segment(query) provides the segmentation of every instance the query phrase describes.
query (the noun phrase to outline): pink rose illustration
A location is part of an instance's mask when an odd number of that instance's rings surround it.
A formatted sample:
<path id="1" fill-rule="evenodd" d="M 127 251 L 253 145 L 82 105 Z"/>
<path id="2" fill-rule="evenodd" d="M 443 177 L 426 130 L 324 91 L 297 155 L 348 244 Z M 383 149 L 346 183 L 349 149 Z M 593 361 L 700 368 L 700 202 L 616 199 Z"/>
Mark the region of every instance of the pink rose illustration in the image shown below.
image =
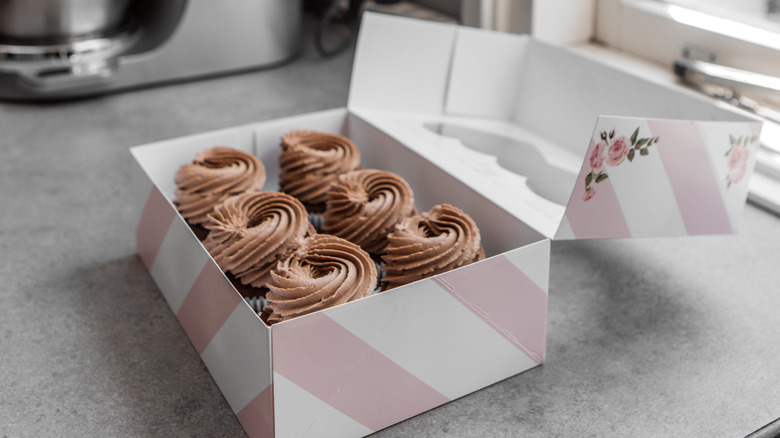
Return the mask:
<path id="1" fill-rule="evenodd" d="M 604 151 L 607 146 L 606 142 L 602 141 L 595 146 L 589 159 L 589 163 L 592 169 L 596 170 L 601 169 L 604 159 Z"/>
<path id="2" fill-rule="evenodd" d="M 595 145 L 587 158 L 587 163 L 591 168 L 589 173 L 585 174 L 584 181 L 585 191 L 580 199 L 585 202 L 595 198 L 596 192 L 593 186 L 603 182 L 609 178 L 608 172 L 603 168 L 605 163 L 610 166 L 617 166 L 627 160 L 632 163 L 636 157 L 649 155 L 649 148 L 659 141 L 659 137 L 651 137 L 639 138 L 639 126 L 634 131 L 629 140 L 624 136 L 615 138 L 616 133 L 614 129 L 610 131 L 600 131 L 600 141 Z"/>
<path id="3" fill-rule="evenodd" d="M 611 166 L 616 166 L 624 161 L 630 149 L 630 148 L 624 136 L 618 138 L 614 140 L 607 150 L 607 164 Z"/>
<path id="4" fill-rule="evenodd" d="M 594 197 L 596 193 L 596 190 L 592 188 L 588 188 L 583 195 L 582 198 L 583 201 L 588 201 Z"/>
<path id="5" fill-rule="evenodd" d="M 745 176 L 749 154 L 744 145 L 740 143 L 733 145 L 731 150 L 727 153 L 728 159 L 727 165 L 728 165 L 730 175 L 727 178 L 728 184 L 737 183 L 741 181 Z"/>
<path id="6" fill-rule="evenodd" d="M 743 178 L 746 172 L 746 163 L 744 160 L 739 167 L 736 170 L 733 175 L 732 180 L 733 183 L 737 183 L 741 181 Z"/>
<path id="7" fill-rule="evenodd" d="M 731 171 L 735 171 L 747 161 L 747 154 L 743 146 L 739 145 L 733 148 L 729 154 L 728 166 Z"/>

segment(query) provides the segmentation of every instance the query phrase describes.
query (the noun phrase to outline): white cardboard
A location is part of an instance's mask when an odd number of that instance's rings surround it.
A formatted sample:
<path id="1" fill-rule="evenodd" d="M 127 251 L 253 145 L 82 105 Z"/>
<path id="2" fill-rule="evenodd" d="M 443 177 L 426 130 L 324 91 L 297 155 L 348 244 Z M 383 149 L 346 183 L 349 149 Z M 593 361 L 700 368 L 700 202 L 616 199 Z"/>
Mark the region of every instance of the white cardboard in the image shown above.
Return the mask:
<path id="1" fill-rule="evenodd" d="M 188 292 L 193 285 L 199 273 L 209 259 L 209 255 L 200 250 L 200 244 L 188 226 L 181 217 L 176 217 L 171 224 L 156 257 L 155 262 L 150 271 L 174 313 L 178 311 Z"/>
<path id="2" fill-rule="evenodd" d="M 448 82 L 441 80 L 448 75 L 452 48 L 457 29 L 447 24 L 430 23 L 422 30 L 414 20 L 398 20 L 393 28 L 381 28 L 367 34 L 361 34 L 357 49 L 360 54 L 355 60 L 350 88 L 349 107 L 354 108 L 370 105 L 378 105 L 385 110 L 421 113 L 437 113 L 441 111 Z M 393 77 L 388 83 L 383 83 L 390 73 Z M 412 68 L 401 69 L 397 66 L 414 66 Z M 374 23 L 363 22 L 373 27 Z"/>
<path id="3" fill-rule="evenodd" d="M 363 436 L 371 434 L 372 430 L 350 418 L 286 379 L 277 372 L 274 376 L 275 394 L 275 402 L 276 436 L 303 437 L 336 437 Z M 311 413 L 311 415 L 300 416 L 300 412 Z"/>
<path id="4" fill-rule="evenodd" d="M 439 288 L 430 288 L 423 282 L 416 282 L 397 291 L 396 295 L 403 295 L 403 299 L 387 294 L 380 294 L 369 300 L 362 300 L 349 308 L 343 307 L 329 310 L 327 315 L 376 349 L 450 399 L 454 399 L 472 392 L 474 388 L 488 385 L 504 376 L 515 374 L 519 363 L 520 370 L 536 366 L 534 360 L 516 348 L 504 337 L 491 336 L 492 329 L 475 314 L 447 297 L 447 292 Z M 464 378 L 464 370 L 479 370 L 484 371 Z M 484 366 L 485 362 L 499 365 L 491 369 Z M 396 312 L 415 316 L 398 318 Z"/>
<path id="5" fill-rule="evenodd" d="M 518 95 L 522 78 L 518 76 L 524 62 L 524 51 L 528 44 L 529 37 L 487 32 L 470 28 L 459 28 L 452 61 L 449 86 L 447 92 L 445 111 L 449 114 L 456 115 L 493 118 L 510 121 L 516 110 L 517 100 L 506 97 Z"/>
<path id="6" fill-rule="evenodd" d="M 270 330 L 262 324 L 255 312 L 248 305 L 239 305 L 227 320 L 201 355 L 202 360 L 217 383 L 234 412 L 238 412 L 251 402 L 254 397 L 272 383 L 272 364 L 270 358 Z"/>

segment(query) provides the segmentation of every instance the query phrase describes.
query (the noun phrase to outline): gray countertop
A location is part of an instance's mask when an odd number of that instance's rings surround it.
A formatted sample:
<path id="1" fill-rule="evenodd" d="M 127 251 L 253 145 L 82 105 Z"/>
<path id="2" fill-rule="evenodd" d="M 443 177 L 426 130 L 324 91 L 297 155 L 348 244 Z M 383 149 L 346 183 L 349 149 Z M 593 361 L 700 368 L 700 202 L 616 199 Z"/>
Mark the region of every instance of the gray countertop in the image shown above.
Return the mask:
<path id="1" fill-rule="evenodd" d="M 50 104 L 0 103 L 0 248 L 3 257 L 0 266 L 0 436 L 243 436 L 239 424 L 135 252 L 133 213 L 130 209 L 130 146 L 194 133 L 346 105 L 352 52 L 323 61 L 310 48 L 300 58 L 279 68 L 146 89 L 84 100 Z M 740 231 L 734 235 L 562 242 L 552 244 L 547 363 L 377 433 L 377 437 L 412 436 L 472 437 L 477 436 L 693 436 L 742 437 L 780 416 L 780 218 L 748 204 Z"/>

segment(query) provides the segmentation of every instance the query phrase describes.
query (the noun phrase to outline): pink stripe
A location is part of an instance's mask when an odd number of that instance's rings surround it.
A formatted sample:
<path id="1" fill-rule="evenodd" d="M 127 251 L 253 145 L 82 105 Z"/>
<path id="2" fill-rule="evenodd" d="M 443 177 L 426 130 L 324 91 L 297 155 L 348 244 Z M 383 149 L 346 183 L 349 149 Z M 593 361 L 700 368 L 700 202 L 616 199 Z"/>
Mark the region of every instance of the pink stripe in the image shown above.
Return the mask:
<path id="1" fill-rule="evenodd" d="M 591 187 L 595 191 L 595 195 L 587 201 L 582 200 L 585 193 L 585 178 L 592 170 L 589 164 L 589 160 L 586 158 L 574 189 L 565 214 L 576 238 L 599 238 L 630 237 L 630 232 L 618 200 L 609 178 L 598 183 L 592 182 Z M 586 157 L 590 157 L 595 144 L 592 140 Z"/>
<path id="2" fill-rule="evenodd" d="M 221 327 L 236 308 L 242 299 L 212 260 L 208 260 L 177 312 L 177 318 L 200 355 L 205 349 Z"/>
<path id="3" fill-rule="evenodd" d="M 378 430 L 445 403 L 448 399 L 334 321 L 321 311 L 272 326 L 272 337 L 274 370 L 329 405 L 373 431 Z"/>
<path id="4" fill-rule="evenodd" d="M 136 238 L 137 252 L 148 269 L 151 269 L 160 247 L 166 235 L 172 221 L 175 215 L 175 211 L 158 189 L 156 186 L 152 185 L 136 231 Z"/>
<path id="5" fill-rule="evenodd" d="M 687 121 L 655 120 L 648 120 L 652 135 L 660 139 L 653 147 L 657 147 L 666 171 L 688 234 L 709 234 L 730 233 L 732 230 L 725 206 L 718 188 L 719 184 L 715 175 L 704 143 L 698 127 L 695 123 Z"/>
<path id="6" fill-rule="evenodd" d="M 754 122 L 752 123 L 748 123 L 750 131 L 755 137 L 759 138 L 762 130 L 763 124 L 758 122 Z M 756 141 L 758 142 L 753 143 L 758 149 L 758 145 L 760 142 Z"/>
<path id="7" fill-rule="evenodd" d="M 501 255 L 471 265 L 433 277 L 441 286 L 538 363 L 542 363 L 545 358 L 546 338 L 547 294 L 518 268 Z"/>
<path id="8" fill-rule="evenodd" d="M 273 385 L 270 385 L 265 389 L 240 411 L 236 414 L 245 431 L 250 438 L 273 438 L 274 434 Z"/>

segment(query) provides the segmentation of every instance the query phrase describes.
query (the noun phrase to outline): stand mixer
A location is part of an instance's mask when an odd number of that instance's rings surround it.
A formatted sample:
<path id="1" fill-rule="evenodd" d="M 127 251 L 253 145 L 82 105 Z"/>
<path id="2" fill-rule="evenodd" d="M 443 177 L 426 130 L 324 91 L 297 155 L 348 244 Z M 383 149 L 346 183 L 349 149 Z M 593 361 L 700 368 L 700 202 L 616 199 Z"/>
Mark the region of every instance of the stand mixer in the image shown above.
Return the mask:
<path id="1" fill-rule="evenodd" d="M 283 62 L 295 55 L 300 47 L 302 12 L 300 0 L 47 0 L 0 0 L 0 99 L 27 101 L 56 100 L 102 94 L 118 90 L 175 80 L 193 79 L 204 76 L 256 68 L 270 67 Z"/>

